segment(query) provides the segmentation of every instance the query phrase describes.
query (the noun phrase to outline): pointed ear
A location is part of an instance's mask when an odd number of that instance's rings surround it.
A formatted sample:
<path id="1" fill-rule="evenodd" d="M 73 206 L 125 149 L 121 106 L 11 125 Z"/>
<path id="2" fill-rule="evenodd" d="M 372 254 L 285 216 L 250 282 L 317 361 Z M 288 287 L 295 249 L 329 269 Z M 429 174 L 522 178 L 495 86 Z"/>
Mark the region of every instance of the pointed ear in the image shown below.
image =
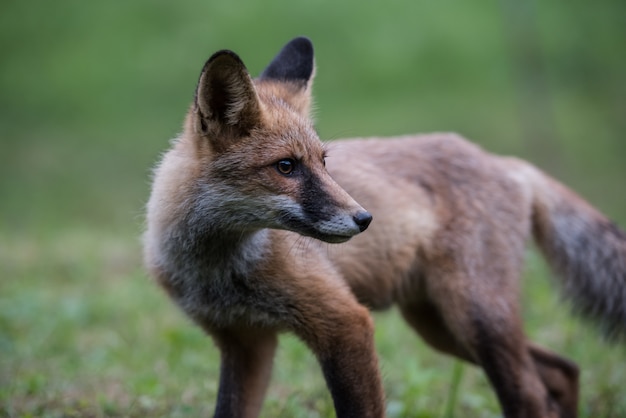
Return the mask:
<path id="1" fill-rule="evenodd" d="M 203 135 L 211 135 L 217 137 L 230 136 L 239 137 L 247 135 L 249 131 L 261 122 L 261 106 L 250 76 L 245 66 L 239 57 L 231 51 L 224 50 L 216 53 L 206 62 L 201 73 L 195 96 L 195 124 L 197 132 Z"/>
<path id="2" fill-rule="evenodd" d="M 306 86 L 313 76 L 314 68 L 314 52 L 312 43 L 307 37 L 299 37 L 292 40 L 284 46 L 260 76 L 260 79 L 270 79 L 278 81 L 294 82 Z"/>
<path id="3" fill-rule="evenodd" d="M 285 88 L 286 93 L 282 95 L 285 100 L 296 108 L 302 114 L 308 115 L 311 101 L 311 85 L 315 70 L 313 45 L 309 39 L 305 37 L 298 37 L 287 43 L 275 57 L 259 77 L 259 81 L 273 81 L 281 83 Z"/>

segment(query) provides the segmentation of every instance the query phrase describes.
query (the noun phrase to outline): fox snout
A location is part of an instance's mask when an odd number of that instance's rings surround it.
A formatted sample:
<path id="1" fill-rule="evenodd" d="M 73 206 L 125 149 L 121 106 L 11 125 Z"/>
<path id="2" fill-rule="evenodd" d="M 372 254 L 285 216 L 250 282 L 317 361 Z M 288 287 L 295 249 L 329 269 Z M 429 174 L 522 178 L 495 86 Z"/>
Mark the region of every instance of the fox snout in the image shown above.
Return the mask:
<path id="1" fill-rule="evenodd" d="M 366 210 L 359 208 L 356 212 L 348 213 L 344 212 L 335 214 L 329 218 L 317 221 L 312 224 L 312 228 L 307 232 L 301 230 L 297 231 L 329 243 L 340 243 L 345 242 L 367 229 L 372 220 L 372 215 Z"/>
<path id="2" fill-rule="evenodd" d="M 353 220 L 358 227 L 359 227 L 360 232 L 361 232 L 365 231 L 368 227 L 372 220 L 372 215 L 368 212 L 364 210 L 358 212 L 353 216 Z"/>

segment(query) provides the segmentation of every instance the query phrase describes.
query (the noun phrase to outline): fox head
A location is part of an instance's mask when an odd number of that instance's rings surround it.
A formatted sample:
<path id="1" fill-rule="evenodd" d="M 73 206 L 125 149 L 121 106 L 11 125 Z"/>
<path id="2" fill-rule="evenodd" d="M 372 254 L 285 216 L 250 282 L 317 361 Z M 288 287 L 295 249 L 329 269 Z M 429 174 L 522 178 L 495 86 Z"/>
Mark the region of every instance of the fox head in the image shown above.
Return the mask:
<path id="1" fill-rule="evenodd" d="M 252 79 L 240 58 L 234 52 L 225 50 L 214 53 L 203 67 L 196 90 L 194 102 L 187 116 L 182 141 L 190 142 L 193 150 L 196 194 L 194 201 L 196 214 L 207 222 L 228 230 L 271 228 L 288 230 L 329 242 L 343 242 L 366 229 L 372 217 L 333 180 L 325 168 L 325 149 L 314 128 L 309 114 L 311 105 L 311 88 L 314 71 L 313 46 L 307 38 L 299 37 L 287 43 L 257 79 Z"/>

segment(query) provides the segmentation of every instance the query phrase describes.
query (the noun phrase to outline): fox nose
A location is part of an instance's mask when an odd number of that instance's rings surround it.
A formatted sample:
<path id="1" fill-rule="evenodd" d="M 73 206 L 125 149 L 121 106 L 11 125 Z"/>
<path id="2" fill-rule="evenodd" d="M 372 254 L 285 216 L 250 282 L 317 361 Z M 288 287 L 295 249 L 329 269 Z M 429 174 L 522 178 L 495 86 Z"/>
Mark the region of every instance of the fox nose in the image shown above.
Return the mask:
<path id="1" fill-rule="evenodd" d="M 353 220 L 358 226 L 360 230 L 360 232 L 362 232 L 367 229 L 367 228 L 372 220 L 372 216 L 369 212 L 365 211 L 360 211 L 355 215 L 353 216 Z"/>

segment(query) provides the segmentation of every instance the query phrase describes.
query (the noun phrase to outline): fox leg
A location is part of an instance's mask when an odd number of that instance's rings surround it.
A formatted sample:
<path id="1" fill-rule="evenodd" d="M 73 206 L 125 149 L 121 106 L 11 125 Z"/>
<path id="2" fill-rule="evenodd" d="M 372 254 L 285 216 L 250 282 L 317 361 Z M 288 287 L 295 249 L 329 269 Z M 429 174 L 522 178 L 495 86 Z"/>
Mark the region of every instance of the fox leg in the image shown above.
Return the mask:
<path id="1" fill-rule="evenodd" d="M 579 369 L 574 363 L 532 343 L 527 343 L 526 346 L 534 364 L 539 377 L 547 390 L 547 396 L 551 404 L 547 408 L 558 409 L 558 416 L 554 411 L 553 415 L 563 418 L 577 418 L 578 392 L 578 381 Z M 478 361 L 460 339 L 453 334 L 444 321 L 439 309 L 428 301 L 415 304 L 402 306 L 401 311 L 408 324 L 417 331 L 424 340 L 435 349 L 474 364 Z M 526 367 L 532 370 L 532 366 L 528 365 L 528 361 L 524 360 Z M 517 356 L 525 358 L 524 352 Z M 534 416 L 545 416 L 540 414 Z"/>
<path id="2" fill-rule="evenodd" d="M 337 418 L 356 417 L 384 417 L 384 397 L 373 337 L 374 333 L 372 320 L 367 309 L 359 305 L 355 305 L 353 310 L 339 315 L 329 315 L 324 318 L 313 318 L 305 328 L 296 331 L 315 353 L 321 365 L 322 370 L 333 399 Z"/>
<path id="3" fill-rule="evenodd" d="M 368 309 L 358 303 L 353 295 L 336 279 L 330 283 L 323 278 L 315 278 L 304 282 L 292 281 L 288 285 L 297 287 L 298 298 L 291 301 L 292 316 L 291 330 L 306 343 L 316 356 L 321 366 L 328 387 L 332 396 L 337 418 L 382 418 L 385 414 L 385 400 L 374 342 L 374 325 Z"/>
<path id="4" fill-rule="evenodd" d="M 476 364 L 483 368 L 497 396 L 505 418 L 559 418 L 559 408 L 552 401 L 537 366 L 537 359 L 531 354 L 524 334 L 518 302 L 518 291 L 514 275 L 493 279 L 451 271 L 448 264 L 448 271 L 430 271 L 426 292 L 429 298 L 426 305 L 405 306 L 402 311 L 409 321 L 429 343 L 440 350 Z M 546 365 L 545 370 L 551 369 Z"/>
<path id="5" fill-rule="evenodd" d="M 560 417 L 565 418 L 575 418 L 577 415 L 579 384 L 579 369 L 577 365 L 571 361 L 547 350 L 532 343 L 528 343 L 528 349 L 534 361 L 540 376 L 548 391 L 551 400 L 558 405 L 560 412 Z"/>
<path id="6" fill-rule="evenodd" d="M 560 416 L 557 408 L 552 402 L 548 391 L 536 367 L 535 362 L 527 348 L 521 325 L 518 320 L 509 318 L 507 322 L 503 324 L 503 318 L 491 318 L 480 314 L 478 318 L 474 318 L 470 329 L 471 335 L 465 335 L 468 339 L 469 349 L 473 352 L 477 363 L 482 367 L 495 390 L 506 417 L 541 418 L 545 417 L 556 418 Z"/>
<path id="7" fill-rule="evenodd" d="M 424 341 L 437 350 L 447 354 L 452 355 L 468 362 L 475 363 L 475 361 L 471 354 L 450 331 L 445 323 L 439 311 L 433 304 L 426 302 L 422 302 L 417 304 L 400 306 L 400 310 L 404 318 L 407 322 L 424 340 Z"/>
<path id="8" fill-rule="evenodd" d="M 547 394 L 533 367 L 532 360 L 525 350 L 524 339 L 518 345 L 514 336 L 520 332 L 514 331 L 501 335 L 482 325 L 454 323 L 450 328 L 443 319 L 453 314 L 427 303 L 411 306 L 402 306 L 401 311 L 407 321 L 429 345 L 438 350 L 482 367 L 495 390 L 506 417 L 550 417 L 546 405 Z M 455 312 L 454 317 L 459 319 L 465 317 L 465 313 Z M 461 333 L 452 331 L 456 329 L 464 329 Z"/>
<path id="9" fill-rule="evenodd" d="M 221 363 L 219 387 L 214 417 L 219 418 L 233 417 L 250 418 L 257 417 L 261 409 L 266 390 L 270 377 L 277 339 L 276 332 L 254 329 L 239 329 L 235 330 L 223 330 L 210 332 L 221 353 Z"/>

